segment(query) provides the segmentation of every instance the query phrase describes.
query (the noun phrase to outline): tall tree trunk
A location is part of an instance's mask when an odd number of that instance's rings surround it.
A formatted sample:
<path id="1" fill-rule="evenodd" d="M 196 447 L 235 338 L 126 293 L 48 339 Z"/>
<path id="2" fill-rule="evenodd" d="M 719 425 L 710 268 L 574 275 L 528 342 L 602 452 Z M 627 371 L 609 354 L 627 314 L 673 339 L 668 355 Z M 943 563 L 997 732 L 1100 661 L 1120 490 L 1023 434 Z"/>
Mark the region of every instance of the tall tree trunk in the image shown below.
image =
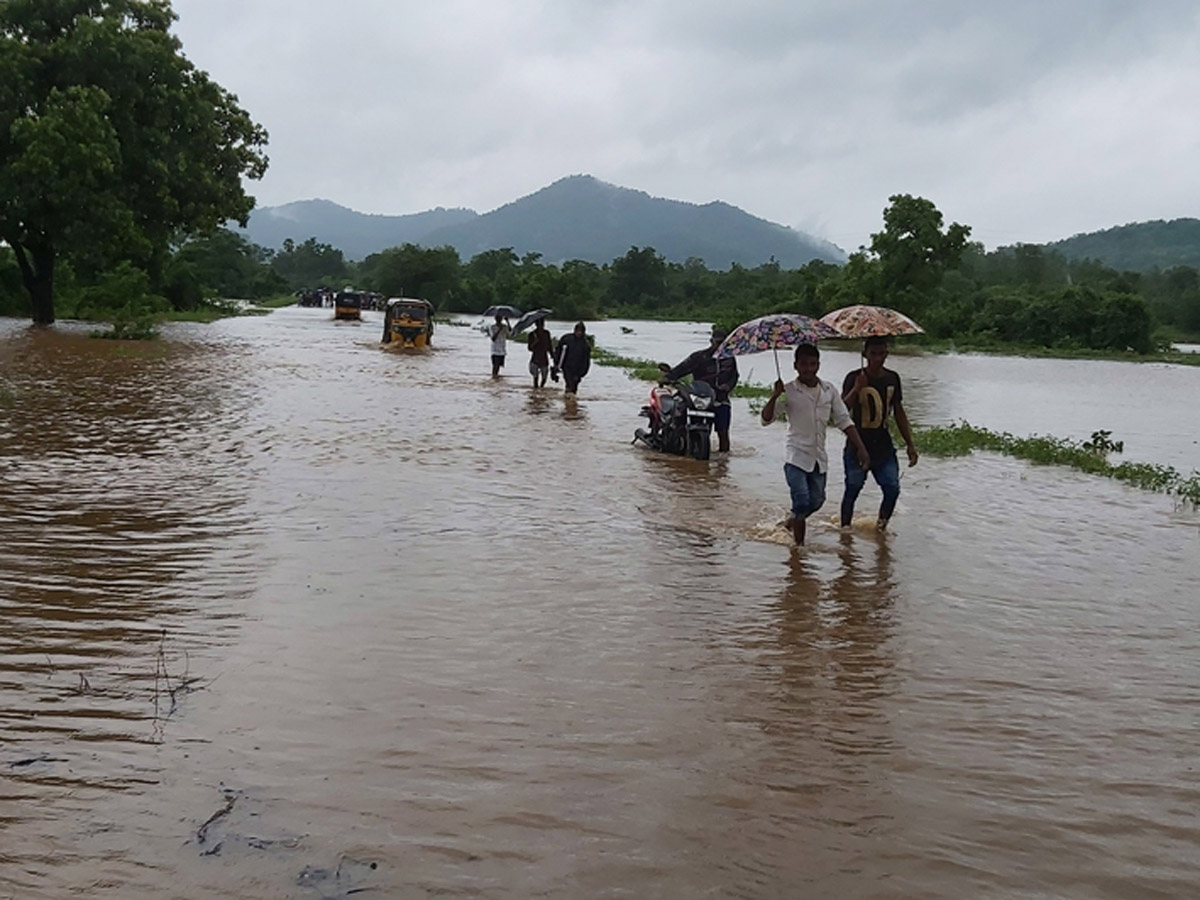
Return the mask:
<path id="1" fill-rule="evenodd" d="M 14 251 L 22 276 L 24 284 L 30 296 L 32 307 L 32 320 L 34 325 L 47 326 L 55 322 L 54 308 L 53 279 L 55 256 L 53 246 L 48 243 L 31 246 L 26 246 L 19 242 L 10 239 L 8 242 Z"/>

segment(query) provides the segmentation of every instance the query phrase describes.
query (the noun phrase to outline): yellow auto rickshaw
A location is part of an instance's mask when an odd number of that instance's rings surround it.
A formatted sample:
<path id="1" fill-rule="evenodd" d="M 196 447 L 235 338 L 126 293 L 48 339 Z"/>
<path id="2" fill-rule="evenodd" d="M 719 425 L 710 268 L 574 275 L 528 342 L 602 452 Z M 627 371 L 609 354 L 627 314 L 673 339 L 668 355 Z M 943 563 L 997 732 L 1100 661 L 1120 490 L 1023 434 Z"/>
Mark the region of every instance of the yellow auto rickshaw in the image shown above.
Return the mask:
<path id="1" fill-rule="evenodd" d="M 334 300 L 334 320 L 349 320 L 360 321 L 363 302 L 363 294 L 352 290 L 343 290 L 336 294 Z"/>
<path id="2" fill-rule="evenodd" d="M 398 349 L 415 348 L 430 347 L 434 326 L 433 316 L 435 307 L 427 300 L 411 298 L 390 298 L 386 304 L 382 342 L 389 347 Z"/>

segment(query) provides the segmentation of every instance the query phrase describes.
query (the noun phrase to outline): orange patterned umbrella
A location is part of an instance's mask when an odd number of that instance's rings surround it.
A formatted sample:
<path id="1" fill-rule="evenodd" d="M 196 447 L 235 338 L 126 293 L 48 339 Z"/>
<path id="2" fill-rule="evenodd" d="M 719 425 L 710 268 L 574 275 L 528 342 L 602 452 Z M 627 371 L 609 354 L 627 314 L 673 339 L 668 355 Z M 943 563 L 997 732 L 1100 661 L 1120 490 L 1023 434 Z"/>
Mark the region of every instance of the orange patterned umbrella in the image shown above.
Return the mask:
<path id="1" fill-rule="evenodd" d="M 858 304 L 835 310 L 821 317 L 820 321 L 831 327 L 843 338 L 863 338 L 875 336 L 892 336 L 924 333 L 924 329 L 907 316 L 897 311 L 883 307 Z"/>

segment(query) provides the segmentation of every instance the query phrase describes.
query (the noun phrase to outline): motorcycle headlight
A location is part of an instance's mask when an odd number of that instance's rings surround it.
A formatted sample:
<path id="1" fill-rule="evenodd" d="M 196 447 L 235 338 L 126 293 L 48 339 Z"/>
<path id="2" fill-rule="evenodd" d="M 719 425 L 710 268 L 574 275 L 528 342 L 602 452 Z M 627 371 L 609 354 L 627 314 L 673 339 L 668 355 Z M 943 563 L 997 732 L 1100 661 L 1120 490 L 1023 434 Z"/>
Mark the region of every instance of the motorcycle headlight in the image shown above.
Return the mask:
<path id="1" fill-rule="evenodd" d="M 693 396 L 693 403 L 696 409 L 702 411 L 708 410 L 712 403 L 712 398 L 705 396 Z"/>

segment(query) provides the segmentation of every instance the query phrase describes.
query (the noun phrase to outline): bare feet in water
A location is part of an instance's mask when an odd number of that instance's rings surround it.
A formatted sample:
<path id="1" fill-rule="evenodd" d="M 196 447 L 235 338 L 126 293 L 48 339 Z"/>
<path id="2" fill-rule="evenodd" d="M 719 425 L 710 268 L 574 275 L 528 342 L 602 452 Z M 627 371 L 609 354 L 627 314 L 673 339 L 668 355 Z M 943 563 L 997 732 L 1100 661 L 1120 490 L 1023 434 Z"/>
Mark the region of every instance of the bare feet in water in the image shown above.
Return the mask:
<path id="1" fill-rule="evenodd" d="M 789 515 L 785 523 L 785 527 L 792 533 L 796 545 L 803 547 L 806 533 L 806 520 Z"/>

